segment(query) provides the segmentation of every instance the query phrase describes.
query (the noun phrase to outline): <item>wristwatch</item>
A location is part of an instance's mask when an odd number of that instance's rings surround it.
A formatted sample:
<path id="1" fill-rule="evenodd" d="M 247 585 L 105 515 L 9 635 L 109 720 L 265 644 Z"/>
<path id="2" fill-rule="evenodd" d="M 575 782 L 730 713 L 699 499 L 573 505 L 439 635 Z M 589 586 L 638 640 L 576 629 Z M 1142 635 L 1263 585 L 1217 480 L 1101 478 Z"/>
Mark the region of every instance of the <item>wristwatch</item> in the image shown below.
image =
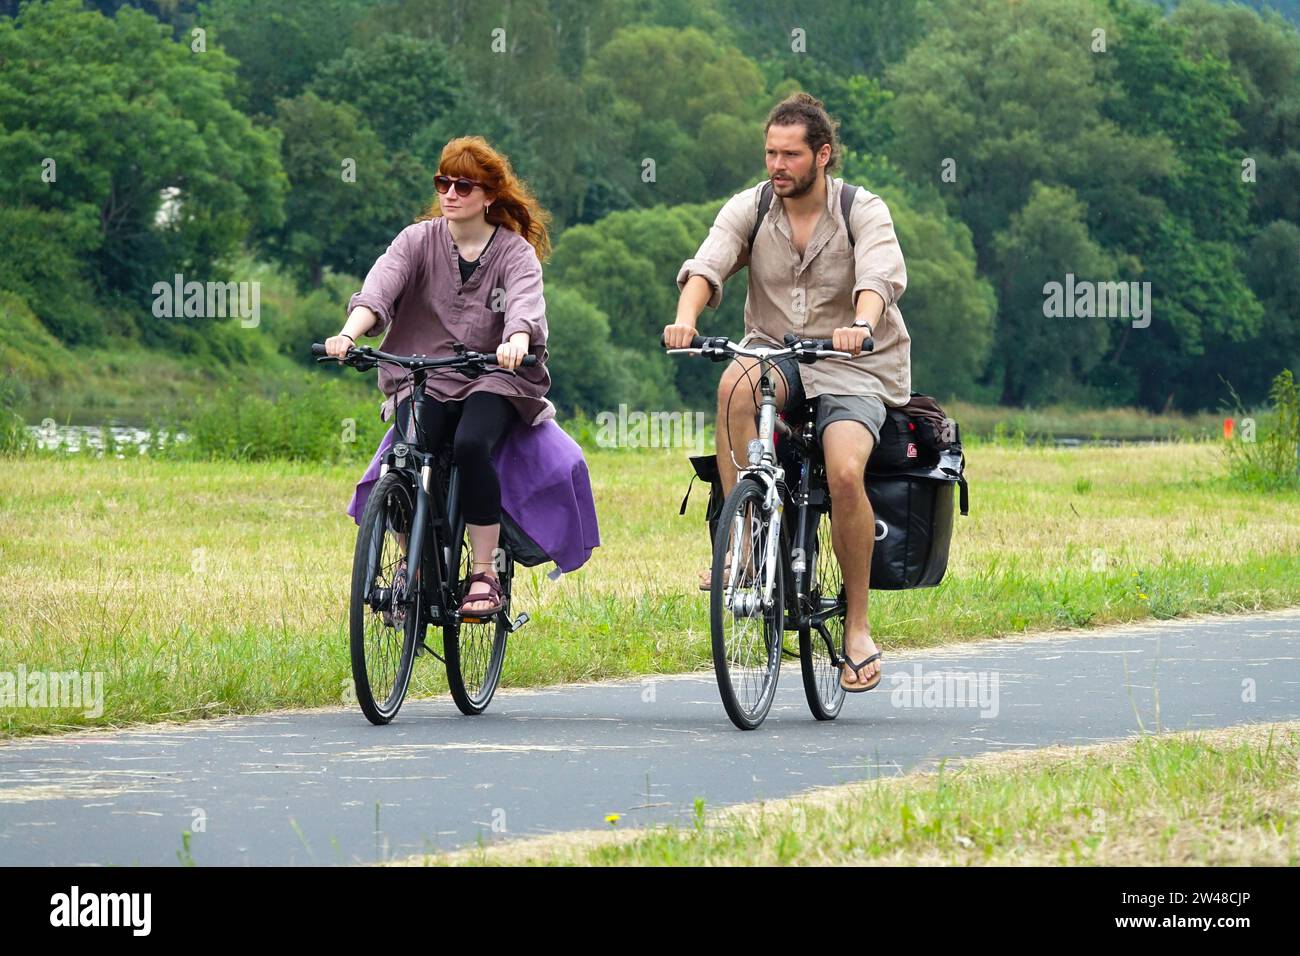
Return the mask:
<path id="1" fill-rule="evenodd" d="M 874 338 L 874 329 L 869 322 L 864 320 L 860 321 L 855 320 L 851 327 L 858 328 L 864 328 L 868 330 L 869 334 Z"/>

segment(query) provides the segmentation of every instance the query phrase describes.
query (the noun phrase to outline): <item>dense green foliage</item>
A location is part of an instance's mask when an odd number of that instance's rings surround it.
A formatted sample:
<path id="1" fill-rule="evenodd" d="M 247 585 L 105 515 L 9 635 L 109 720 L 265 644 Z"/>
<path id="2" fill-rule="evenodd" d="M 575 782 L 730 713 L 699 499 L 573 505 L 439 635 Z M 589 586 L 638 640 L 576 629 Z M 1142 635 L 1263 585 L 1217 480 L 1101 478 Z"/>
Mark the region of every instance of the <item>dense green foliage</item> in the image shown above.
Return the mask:
<path id="1" fill-rule="evenodd" d="M 1295 4 L 1154 3 L 1149 0 L 831 0 L 796 10 L 773 0 L 482 0 L 85 0 L 0 2 L 0 312 L 50 360 L 0 346 L 6 406 L 72 372 L 86 351 L 142 347 L 253 369 L 269 355 L 302 361 L 307 341 L 331 332 L 349 292 L 394 235 L 431 201 L 430 179 L 448 138 L 478 132 L 503 149 L 553 217 L 554 254 L 546 273 L 556 403 L 564 410 L 711 405 L 718 367 L 664 357 L 656 340 L 675 310 L 677 269 L 702 240 L 723 200 L 764 177 L 761 128 L 769 107 L 796 88 L 817 94 L 840 123 L 844 176 L 887 199 L 907 260 L 910 286 L 900 305 L 913 337 L 914 387 L 941 397 L 1029 406 L 1056 402 L 1190 410 L 1217 408 L 1232 389 L 1249 405 L 1265 401 L 1278 371 L 1300 366 L 1300 49 Z M 158 315 L 155 286 L 179 273 L 203 282 L 267 282 L 262 325 L 241 328 L 227 316 Z M 1064 318 L 1047 313 L 1046 286 L 1069 276 L 1086 283 L 1149 284 L 1149 324 L 1125 316 Z M 739 332 L 744 300 L 743 271 L 700 325 L 705 332 Z"/>

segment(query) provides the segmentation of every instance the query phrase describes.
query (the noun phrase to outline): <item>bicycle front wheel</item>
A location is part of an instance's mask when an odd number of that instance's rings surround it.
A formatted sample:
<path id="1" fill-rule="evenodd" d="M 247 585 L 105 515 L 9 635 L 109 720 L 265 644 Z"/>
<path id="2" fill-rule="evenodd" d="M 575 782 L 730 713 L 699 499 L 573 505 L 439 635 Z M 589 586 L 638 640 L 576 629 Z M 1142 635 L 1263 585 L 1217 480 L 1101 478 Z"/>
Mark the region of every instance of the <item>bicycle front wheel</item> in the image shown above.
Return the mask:
<path id="1" fill-rule="evenodd" d="M 714 545 L 710 622 L 715 670 L 724 707 L 731 721 L 742 730 L 756 729 L 765 719 L 774 699 L 781 664 L 783 627 L 783 585 L 779 549 L 769 548 L 770 535 L 780 535 L 780 523 L 764 510 L 765 492 L 761 485 L 750 478 L 739 481 L 722 507 Z"/>
<path id="2" fill-rule="evenodd" d="M 507 548 L 501 547 L 494 558 L 495 572 L 503 592 L 502 609 L 492 616 L 476 618 L 468 614 L 444 627 L 444 645 L 449 688 L 459 710 L 466 715 L 476 715 L 485 712 L 499 684 L 506 650 L 514 561 Z M 470 588 L 466 581 L 473 571 L 471 548 L 467 533 L 463 532 L 461 541 L 452 556 L 452 566 L 458 568 L 457 586 L 453 594 L 457 605 Z"/>
<path id="3" fill-rule="evenodd" d="M 400 473 L 389 473 L 375 484 L 361 519 L 354 557 L 349 621 L 353 683 L 357 701 L 368 720 L 375 725 L 389 724 L 401 707 L 409 685 L 421 616 L 420 589 L 406 563 L 402 543 L 408 540 L 413 526 L 414 508 L 412 488 Z"/>
<path id="4" fill-rule="evenodd" d="M 802 675 L 806 699 L 813 716 L 818 720 L 832 720 L 839 714 L 846 693 L 840 682 L 836 646 L 843 647 L 845 609 L 842 573 L 832 547 L 830 513 L 812 515 L 814 526 L 805 549 L 809 572 L 807 619 L 801 623 L 799 630 L 799 647 Z"/>

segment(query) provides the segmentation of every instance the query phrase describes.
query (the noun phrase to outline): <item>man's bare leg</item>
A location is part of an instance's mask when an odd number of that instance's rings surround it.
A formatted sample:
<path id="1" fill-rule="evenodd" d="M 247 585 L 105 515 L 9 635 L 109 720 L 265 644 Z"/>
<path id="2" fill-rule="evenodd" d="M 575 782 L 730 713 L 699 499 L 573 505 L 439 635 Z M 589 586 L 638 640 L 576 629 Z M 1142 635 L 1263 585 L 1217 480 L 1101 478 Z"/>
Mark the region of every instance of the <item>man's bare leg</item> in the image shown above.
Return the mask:
<path id="1" fill-rule="evenodd" d="M 875 537 L 875 516 L 864 486 L 865 467 L 875 443 L 870 431 L 858 421 L 834 421 L 825 428 L 822 440 L 832 507 L 832 545 L 843 576 L 846 598 L 845 641 L 844 654 L 856 662 L 875 654 L 879 649 L 870 636 L 868 609 L 871 561 Z M 847 667 L 843 668 L 841 680 L 845 687 L 872 683 L 881 667 L 877 659 L 857 673 Z"/>

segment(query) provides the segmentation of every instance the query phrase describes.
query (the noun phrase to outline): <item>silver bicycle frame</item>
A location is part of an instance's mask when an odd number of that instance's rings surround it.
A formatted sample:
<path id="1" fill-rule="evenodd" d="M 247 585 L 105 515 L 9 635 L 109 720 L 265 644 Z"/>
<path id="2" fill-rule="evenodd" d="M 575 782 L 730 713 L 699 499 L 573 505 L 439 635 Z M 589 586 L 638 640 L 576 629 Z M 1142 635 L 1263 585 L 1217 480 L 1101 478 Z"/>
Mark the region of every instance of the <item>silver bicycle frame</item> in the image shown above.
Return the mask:
<path id="1" fill-rule="evenodd" d="M 731 457 L 737 468 L 737 481 L 752 478 L 764 487 L 764 512 L 771 516 L 767 541 L 763 542 L 766 555 L 766 570 L 761 600 L 764 611 L 771 607 L 776 578 L 784 504 L 778 487 L 785 478 L 784 469 L 777 463 L 774 439 L 777 417 L 775 396 L 762 395 L 758 411 L 758 437 L 752 441 L 748 450 L 748 466 L 742 466 L 736 461 L 733 447 Z M 771 365 L 764 369 L 763 364 L 800 351 L 792 348 L 744 347 L 728 342 L 726 350 L 734 355 L 759 359 L 761 375 L 770 375 Z M 731 608 L 734 591 L 739 578 L 741 561 L 733 561 L 728 581 L 724 590 L 724 606 Z M 704 348 L 668 349 L 668 354 L 703 354 Z M 816 354 L 822 356 L 853 357 L 845 352 L 824 350 Z M 733 528 L 733 536 L 738 536 L 741 528 Z"/>

